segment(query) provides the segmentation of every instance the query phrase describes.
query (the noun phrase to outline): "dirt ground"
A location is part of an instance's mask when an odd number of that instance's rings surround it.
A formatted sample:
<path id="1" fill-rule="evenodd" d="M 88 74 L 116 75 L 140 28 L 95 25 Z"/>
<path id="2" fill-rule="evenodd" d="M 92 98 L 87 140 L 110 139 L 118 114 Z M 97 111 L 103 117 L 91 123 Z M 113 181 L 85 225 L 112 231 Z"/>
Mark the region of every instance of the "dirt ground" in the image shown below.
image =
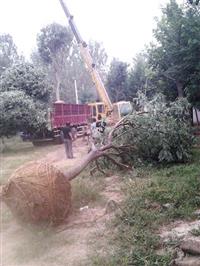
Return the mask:
<path id="1" fill-rule="evenodd" d="M 107 247 L 105 246 L 106 236 L 108 233 L 108 229 L 106 225 L 111 219 L 113 215 L 113 211 L 117 208 L 117 204 L 121 202 L 122 198 L 120 190 L 120 177 L 117 176 L 103 177 L 104 188 L 100 193 L 104 203 L 98 201 L 88 205 L 73 209 L 65 224 L 62 225 L 55 229 L 26 227 L 23 226 L 16 221 L 8 209 L 1 203 L 1 258 L 0 265 L 3 266 L 74 266 L 92 265 L 92 259 L 97 253 L 102 254 Z M 47 161 L 62 170 L 63 169 L 78 163 L 80 158 L 86 154 L 88 150 L 88 146 L 83 141 L 79 140 L 74 145 L 74 153 L 75 159 L 68 160 L 66 159 L 63 145 L 55 146 L 55 149 L 38 160 Z"/>

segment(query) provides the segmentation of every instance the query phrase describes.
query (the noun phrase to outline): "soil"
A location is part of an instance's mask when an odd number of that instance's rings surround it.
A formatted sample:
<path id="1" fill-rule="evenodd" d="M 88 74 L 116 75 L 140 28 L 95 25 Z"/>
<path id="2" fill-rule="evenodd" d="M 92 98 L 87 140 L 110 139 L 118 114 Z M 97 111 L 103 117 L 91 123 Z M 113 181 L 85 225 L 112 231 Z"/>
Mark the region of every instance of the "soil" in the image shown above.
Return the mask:
<path id="1" fill-rule="evenodd" d="M 178 238 L 185 239 L 192 236 L 191 231 L 195 229 L 198 230 L 200 227 L 200 220 L 193 221 L 189 222 L 190 221 L 186 221 L 178 220 L 180 221 L 176 221 L 162 228 L 160 228 L 160 237 L 165 240 L 163 241 L 167 241 L 170 239 L 174 239 Z"/>
<path id="2" fill-rule="evenodd" d="M 122 196 L 120 190 L 120 177 L 116 176 L 112 176 L 104 178 L 105 184 L 104 190 L 101 192 L 105 203 L 96 203 L 91 206 L 83 206 L 79 209 L 73 210 L 69 216 L 65 224 L 51 231 L 34 228 L 28 229 L 17 223 L 7 208 L 2 203 L 1 210 L 4 216 L 1 215 L 1 255 L 0 266 L 59 266 L 63 265 L 70 266 L 92 265 L 90 258 L 94 253 L 98 245 L 98 252 L 102 253 L 106 247 L 104 247 L 107 231 L 106 223 L 110 221 L 117 206 L 122 200 Z M 74 159 L 66 159 L 63 145 L 55 146 L 55 151 L 49 153 L 39 161 L 45 161 L 51 163 L 61 170 L 78 163 L 81 157 L 88 152 L 88 146 L 81 140 L 77 140 L 74 144 Z"/>
<path id="3" fill-rule="evenodd" d="M 198 220 L 192 221 L 186 221 L 178 220 L 160 228 L 160 236 L 162 241 L 166 243 L 174 243 L 173 254 L 174 252 L 174 258 L 173 263 L 169 264 L 171 265 L 175 265 L 179 266 L 183 265 L 192 266 L 199 266 L 200 264 L 200 236 L 198 235 L 194 236 L 192 232 L 194 230 L 199 230 L 200 226 L 200 223 L 199 218 Z M 158 254 L 164 254 L 165 253 L 163 249 L 159 249 Z M 198 213 L 199 215 L 199 211 L 198 209 Z"/>

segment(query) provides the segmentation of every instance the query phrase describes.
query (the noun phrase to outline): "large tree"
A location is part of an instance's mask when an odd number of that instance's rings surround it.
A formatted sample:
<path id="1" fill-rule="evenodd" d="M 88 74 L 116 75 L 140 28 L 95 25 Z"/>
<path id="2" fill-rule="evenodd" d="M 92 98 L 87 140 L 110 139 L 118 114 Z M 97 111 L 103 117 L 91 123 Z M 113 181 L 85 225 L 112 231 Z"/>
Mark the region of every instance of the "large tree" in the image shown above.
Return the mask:
<path id="1" fill-rule="evenodd" d="M 65 69 L 64 65 L 66 64 L 66 60 L 69 54 L 71 46 L 72 46 L 72 40 L 73 38 L 71 32 L 65 27 L 59 24 L 55 23 L 53 23 L 41 29 L 41 30 L 37 37 L 38 51 L 40 56 L 44 63 L 50 67 L 50 70 L 52 75 L 55 88 L 56 95 L 56 99 L 60 101 L 60 86 L 64 69 Z"/>
<path id="2" fill-rule="evenodd" d="M 16 46 L 13 41 L 12 36 L 8 34 L 4 34 L 0 35 L 0 75 L 9 67 L 18 59 L 18 55 Z"/>
<path id="3" fill-rule="evenodd" d="M 92 57 L 95 64 L 95 66 L 101 76 L 104 82 L 106 80 L 107 70 L 107 62 L 108 56 L 102 43 L 100 42 L 94 41 L 90 41 L 88 46 Z"/>
<path id="4" fill-rule="evenodd" d="M 25 62 L 21 62 L 9 68 L 2 74 L 0 84 L 0 90 L 1 92 L 6 91 L 22 91 L 24 92 L 36 101 L 38 101 L 42 103 L 48 103 L 51 91 L 51 89 L 50 85 L 46 82 L 45 75 L 38 69 L 33 65 L 29 63 Z"/>
<path id="5" fill-rule="evenodd" d="M 154 80 L 155 74 L 152 70 L 148 63 L 148 58 L 146 54 L 142 53 L 137 55 L 136 56 L 133 60 L 133 63 L 129 73 L 128 82 L 128 96 L 130 100 L 131 100 L 136 97 L 137 97 L 138 92 L 145 94 L 147 96 L 151 96 L 155 91 L 155 82 L 151 82 Z"/>
<path id="6" fill-rule="evenodd" d="M 48 74 L 48 78 L 54 85 L 59 96 L 55 97 L 55 93 L 53 93 L 52 101 L 54 101 L 59 98 L 67 102 L 75 102 L 75 81 L 76 81 L 78 92 L 80 102 L 85 103 L 92 101 L 94 101 L 98 98 L 95 87 L 93 83 L 90 75 L 86 67 L 80 51 L 79 47 L 74 39 L 72 41 L 68 40 L 62 41 L 60 45 L 60 49 L 56 50 L 58 51 L 51 56 L 50 57 L 50 53 L 45 52 L 50 50 L 44 48 L 44 42 L 45 38 L 47 38 L 44 32 L 51 31 L 51 34 L 48 34 L 48 40 L 54 42 L 55 34 L 52 33 L 58 28 L 61 32 L 67 29 L 61 25 L 54 27 L 56 25 L 52 24 L 42 30 L 38 36 L 38 51 L 35 51 L 32 55 L 32 59 L 33 63 L 43 70 L 44 72 Z M 106 76 L 106 69 L 107 55 L 104 48 L 102 44 L 95 41 L 91 41 L 88 46 L 92 57 L 101 76 L 105 82 Z M 54 64 L 51 58 L 54 58 Z M 60 38 L 56 38 L 56 42 Z M 42 53 L 44 53 L 44 57 L 42 57 Z"/>
<path id="7" fill-rule="evenodd" d="M 14 135 L 20 131 L 23 131 L 29 133 L 33 133 L 45 129 L 47 124 L 46 117 L 46 110 L 23 91 L 15 90 L 9 91 L 0 92 L 0 111 L 1 115 L 0 124 L 0 137 L 9 137 Z"/>
<path id="8" fill-rule="evenodd" d="M 74 95 L 74 80 L 76 80 L 77 84 L 79 98 L 80 102 L 85 103 L 98 100 L 99 96 L 97 93 L 94 83 L 81 54 L 79 48 L 75 42 L 72 48 L 72 52 L 68 61 L 67 59 L 68 64 L 66 64 L 66 71 L 67 75 L 65 75 L 64 79 L 64 83 L 69 85 L 66 87 L 71 88 L 71 94 Z M 103 81 L 105 83 L 107 72 L 107 55 L 102 43 L 94 41 L 90 41 L 88 45 L 89 50 L 94 63 L 97 70 Z"/>
<path id="9" fill-rule="evenodd" d="M 156 39 L 156 44 L 152 44 L 149 50 L 149 61 L 155 72 L 156 71 L 159 78 L 160 87 L 163 92 L 169 94 L 170 90 L 175 97 L 181 97 L 191 95 L 193 89 L 199 87 L 199 82 L 198 78 L 200 69 L 199 59 L 200 55 L 200 17 L 199 8 L 196 6 L 179 6 L 175 0 L 170 0 L 166 7 L 162 9 L 162 18 L 157 22 L 157 27 L 154 31 L 154 35 Z"/>
<path id="10" fill-rule="evenodd" d="M 122 100 L 126 100 L 128 96 L 127 81 L 128 83 L 128 64 L 124 62 L 120 61 L 116 59 L 112 59 L 114 60 L 111 63 L 110 68 L 108 73 L 107 82 L 106 86 L 107 84 L 108 91 L 113 101 L 116 102 Z"/>
<path id="11" fill-rule="evenodd" d="M 46 81 L 45 76 L 36 68 L 32 65 L 24 62 L 17 65 L 15 65 L 7 69 L 2 75 L 0 85 L 0 111 L 1 115 L 0 124 L 0 136 L 10 136 L 15 134 L 20 131 L 26 131 L 32 133 L 39 130 L 44 129 L 47 125 L 47 117 L 48 105 L 51 89 L 49 85 Z"/>

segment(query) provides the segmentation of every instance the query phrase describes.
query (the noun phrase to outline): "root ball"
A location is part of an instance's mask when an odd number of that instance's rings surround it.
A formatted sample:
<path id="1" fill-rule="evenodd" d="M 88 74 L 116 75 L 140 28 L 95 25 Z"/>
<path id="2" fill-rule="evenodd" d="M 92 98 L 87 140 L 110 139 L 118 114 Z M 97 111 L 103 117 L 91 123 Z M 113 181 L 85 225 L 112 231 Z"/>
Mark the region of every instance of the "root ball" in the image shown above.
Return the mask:
<path id="1" fill-rule="evenodd" d="M 16 170 L 12 175 L 7 184 L 3 188 L 1 194 L 1 198 L 7 205 L 15 216 L 23 222 L 29 222 L 35 224 L 45 222 L 56 224 L 61 223 L 67 216 L 71 207 L 71 185 L 64 175 L 56 168 L 46 163 L 34 161 L 24 165 Z"/>

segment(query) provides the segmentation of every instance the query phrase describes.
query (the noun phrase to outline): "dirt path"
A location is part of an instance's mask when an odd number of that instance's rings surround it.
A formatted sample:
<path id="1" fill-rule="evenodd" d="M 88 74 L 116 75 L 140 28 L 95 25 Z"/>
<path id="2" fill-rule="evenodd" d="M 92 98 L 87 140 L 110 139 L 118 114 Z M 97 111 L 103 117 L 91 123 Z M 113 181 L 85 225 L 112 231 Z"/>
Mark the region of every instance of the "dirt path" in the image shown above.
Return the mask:
<path id="1" fill-rule="evenodd" d="M 52 164 L 60 169 L 67 168 L 75 164 L 77 164 L 81 157 L 87 154 L 89 148 L 84 141 L 81 140 L 83 139 L 78 139 L 73 143 L 73 147 L 74 159 L 67 159 L 66 156 L 64 148 L 64 145 L 60 145 L 56 147 L 55 151 L 50 152 L 41 159 L 40 160 L 40 161 L 44 161 Z"/>
<path id="2" fill-rule="evenodd" d="M 82 206 L 83 208 L 73 210 L 65 224 L 53 231 L 45 229 L 31 228 L 31 230 L 23 227 L 16 222 L 9 211 L 5 206 L 1 206 L 3 209 L 3 216 L 1 220 L 1 241 L 2 245 L 0 266 L 71 266 L 92 265 L 90 257 L 98 245 L 98 253 L 103 253 L 106 248 L 104 245 L 107 233 L 106 222 L 110 220 L 117 205 L 123 199 L 120 190 L 120 177 L 116 176 L 112 176 L 104 178 L 105 187 L 101 194 L 104 199 L 103 203 L 96 202 L 90 206 Z M 77 163 L 82 156 L 87 153 L 88 148 L 80 139 L 75 143 L 74 152 L 76 159 L 66 160 L 63 145 L 58 146 L 55 151 L 48 153 L 42 160 L 52 163 L 56 166 L 61 169 L 68 167 Z"/>

